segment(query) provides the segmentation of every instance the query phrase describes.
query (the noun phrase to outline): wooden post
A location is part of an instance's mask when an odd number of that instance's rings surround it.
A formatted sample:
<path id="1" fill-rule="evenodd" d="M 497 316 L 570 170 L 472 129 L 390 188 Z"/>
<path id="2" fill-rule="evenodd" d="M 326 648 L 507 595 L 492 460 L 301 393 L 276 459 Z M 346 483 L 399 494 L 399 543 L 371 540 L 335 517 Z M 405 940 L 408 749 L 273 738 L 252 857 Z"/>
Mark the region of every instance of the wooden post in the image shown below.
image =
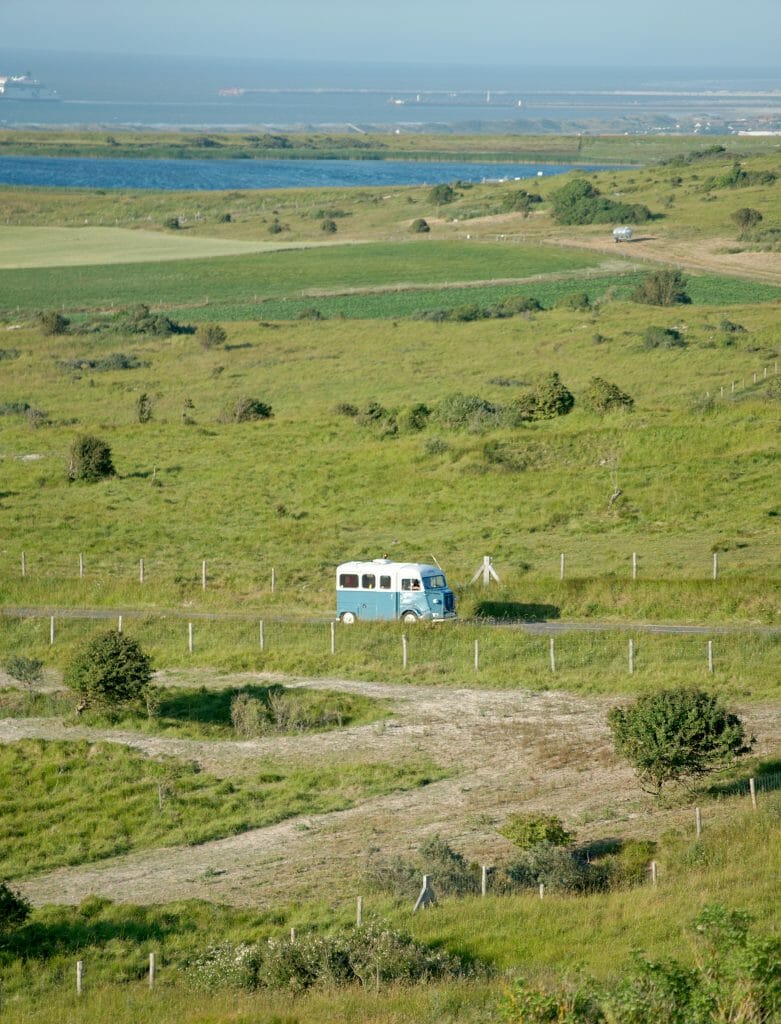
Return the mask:
<path id="1" fill-rule="evenodd" d="M 264 624 L 263 620 L 260 620 L 259 625 L 259 646 L 261 651 L 263 651 L 265 647 L 264 628 Z"/>
<path id="2" fill-rule="evenodd" d="M 475 638 L 474 645 L 474 668 L 475 672 L 479 672 L 479 640 Z"/>
<path id="3" fill-rule="evenodd" d="M 707 650 L 708 670 L 710 674 L 714 671 L 713 650 L 713 641 L 708 639 L 707 646 Z"/>
<path id="4" fill-rule="evenodd" d="M 713 560 L 712 577 L 715 581 L 718 577 L 718 553 L 714 551 L 713 556 Z"/>
<path id="5" fill-rule="evenodd" d="M 698 840 L 701 836 L 702 830 L 701 811 L 699 807 L 695 807 L 695 825 L 696 837 Z"/>
<path id="6" fill-rule="evenodd" d="M 487 895 L 488 866 L 482 864 L 481 869 L 481 896 L 484 897 Z"/>
<path id="7" fill-rule="evenodd" d="M 83 553 L 79 553 L 79 578 L 83 580 L 84 574 L 84 557 Z"/>
<path id="8" fill-rule="evenodd" d="M 194 636 L 193 623 L 189 621 L 188 626 L 188 651 L 192 655 L 194 647 Z"/>
<path id="9" fill-rule="evenodd" d="M 51 615 L 50 620 L 50 645 L 54 645 L 55 639 L 55 617 Z"/>
<path id="10" fill-rule="evenodd" d="M 543 900 L 545 893 L 545 887 L 544 883 L 540 883 L 539 886 L 539 898 Z"/>
<path id="11" fill-rule="evenodd" d="M 333 656 L 336 652 L 336 624 L 334 620 L 330 624 L 330 635 L 331 653 Z"/>
<path id="12" fill-rule="evenodd" d="M 27 568 L 26 561 L 26 554 L 22 551 L 21 558 L 21 574 L 23 578 L 26 577 L 26 572 Z"/>
<path id="13" fill-rule="evenodd" d="M 119 634 L 122 634 L 123 630 L 123 616 L 120 614 L 118 617 L 118 626 L 117 630 Z"/>
<path id="14" fill-rule="evenodd" d="M 83 991 L 83 973 L 84 965 L 83 961 L 80 960 L 76 962 L 76 991 L 78 995 L 81 995 Z"/>
<path id="15" fill-rule="evenodd" d="M 405 670 L 408 666 L 408 637 L 405 632 L 402 636 L 402 666 Z"/>
<path id="16" fill-rule="evenodd" d="M 202 584 L 202 590 L 206 591 L 207 587 L 207 565 L 206 560 L 202 560 L 201 578 Z"/>
<path id="17" fill-rule="evenodd" d="M 429 875 L 423 875 L 423 881 L 422 888 L 416 903 L 413 909 L 413 914 L 422 908 L 426 908 L 436 903 L 436 897 L 432 887 Z"/>
<path id="18" fill-rule="evenodd" d="M 144 560 L 142 557 L 139 562 L 139 580 L 140 584 L 144 584 L 145 574 Z"/>
<path id="19" fill-rule="evenodd" d="M 634 640 L 630 637 L 628 644 L 628 663 L 629 673 L 632 674 L 634 673 Z"/>
<path id="20" fill-rule="evenodd" d="M 633 551 L 632 556 L 632 579 L 637 579 L 637 553 Z"/>
<path id="21" fill-rule="evenodd" d="M 275 568 L 272 568 L 271 573 L 271 593 L 273 594 L 275 591 L 276 583 L 276 579 Z"/>
<path id="22" fill-rule="evenodd" d="M 357 906 L 356 921 L 357 927 L 361 927 L 363 923 L 363 903 L 362 896 L 357 896 Z"/>
<path id="23" fill-rule="evenodd" d="M 470 582 L 473 584 L 482 576 L 482 581 L 484 586 L 489 586 L 491 579 L 498 583 L 500 582 L 498 575 L 492 565 L 490 556 L 483 556 L 483 560 L 482 564 L 475 573 Z"/>
<path id="24" fill-rule="evenodd" d="M 733 393 L 734 395 L 735 389 L 735 381 L 733 380 L 731 384 L 731 393 Z"/>
<path id="25" fill-rule="evenodd" d="M 154 989 L 156 980 L 156 955 L 154 952 L 150 952 L 149 957 L 149 986 L 150 990 Z"/>
<path id="26" fill-rule="evenodd" d="M 565 554 L 561 552 L 560 557 L 560 579 L 564 581 L 565 575 Z"/>
<path id="27" fill-rule="evenodd" d="M 653 859 L 650 864 L 651 881 L 653 886 L 657 886 L 658 879 L 657 862 Z"/>
<path id="28" fill-rule="evenodd" d="M 755 780 L 753 777 L 749 779 L 749 788 L 752 807 L 753 811 L 757 811 L 757 802 L 756 785 Z"/>
<path id="29" fill-rule="evenodd" d="M 555 652 L 555 642 L 554 637 L 551 637 L 549 643 L 550 664 L 551 672 L 555 673 L 556 669 Z"/>
<path id="30" fill-rule="evenodd" d="M 295 927 L 291 927 L 290 932 L 290 940 L 291 944 L 295 944 L 297 935 Z"/>

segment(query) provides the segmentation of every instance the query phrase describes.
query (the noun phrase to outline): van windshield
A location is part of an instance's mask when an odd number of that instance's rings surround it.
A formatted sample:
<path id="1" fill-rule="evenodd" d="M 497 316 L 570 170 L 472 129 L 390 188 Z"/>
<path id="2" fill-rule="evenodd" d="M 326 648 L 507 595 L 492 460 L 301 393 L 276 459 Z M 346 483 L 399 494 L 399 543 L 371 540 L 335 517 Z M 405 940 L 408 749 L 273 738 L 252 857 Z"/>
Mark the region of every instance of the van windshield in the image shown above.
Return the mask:
<path id="1" fill-rule="evenodd" d="M 436 575 L 434 576 L 427 576 L 423 578 L 424 587 L 427 589 L 445 589 L 446 583 L 444 575 Z"/>

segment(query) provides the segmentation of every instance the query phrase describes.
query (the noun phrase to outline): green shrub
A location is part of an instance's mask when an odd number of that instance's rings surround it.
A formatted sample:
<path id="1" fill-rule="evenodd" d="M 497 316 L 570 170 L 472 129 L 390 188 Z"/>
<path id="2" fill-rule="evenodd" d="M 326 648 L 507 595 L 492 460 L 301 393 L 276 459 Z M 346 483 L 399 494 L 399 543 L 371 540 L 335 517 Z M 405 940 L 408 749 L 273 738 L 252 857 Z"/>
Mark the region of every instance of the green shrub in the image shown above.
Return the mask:
<path id="1" fill-rule="evenodd" d="M 219 417 L 222 422 L 239 423 L 257 421 L 273 417 L 272 407 L 267 403 L 255 398 L 247 397 L 241 397 Z"/>
<path id="2" fill-rule="evenodd" d="M 336 233 L 338 229 L 337 226 L 336 221 L 330 218 L 326 218 L 321 221 L 321 230 L 326 233 L 331 234 Z"/>
<path id="3" fill-rule="evenodd" d="M 679 330 L 672 328 L 666 328 L 658 326 L 649 325 L 643 332 L 642 337 L 643 343 L 643 347 L 648 350 L 659 348 L 682 348 L 686 346 L 686 342 Z"/>
<path id="4" fill-rule="evenodd" d="M 534 392 L 535 405 L 534 418 L 538 420 L 555 418 L 569 413 L 575 404 L 575 400 L 573 395 L 560 379 L 558 373 L 552 372 L 545 377 L 536 388 Z"/>
<path id="5" fill-rule="evenodd" d="M 3 666 L 4 670 L 10 677 L 31 687 L 43 680 L 43 664 L 41 660 L 21 655 L 10 657 Z"/>
<path id="6" fill-rule="evenodd" d="M 145 700 L 152 675 L 151 662 L 138 643 L 130 637 L 112 630 L 98 635 L 77 650 L 67 665 L 63 677 L 64 683 L 79 696 L 79 710 L 83 711 L 91 705 L 108 706 L 138 704 Z"/>
<path id="7" fill-rule="evenodd" d="M 438 184 L 431 189 L 428 196 L 429 201 L 432 202 L 438 206 L 448 204 L 454 201 L 456 197 L 456 193 L 452 186 L 448 184 Z"/>
<path id="8" fill-rule="evenodd" d="M 595 376 L 590 382 L 585 398 L 585 404 L 594 411 L 601 414 L 619 409 L 630 410 L 634 407 L 634 400 L 626 393 L 620 390 L 617 385 L 606 381 L 602 377 Z"/>
<path id="9" fill-rule="evenodd" d="M 430 232 L 430 226 L 426 220 L 422 218 L 417 218 L 412 221 L 409 229 L 414 233 L 426 233 Z"/>
<path id="10" fill-rule="evenodd" d="M 440 424 L 452 430 L 466 429 L 477 430 L 482 429 L 497 422 L 499 411 L 496 405 L 475 395 L 468 395 L 461 393 L 454 393 L 445 398 L 436 405 L 433 412 L 433 418 Z"/>
<path id="11" fill-rule="evenodd" d="M 56 311 L 41 312 L 38 316 L 38 322 L 41 333 L 47 336 L 54 336 L 66 334 L 71 321 Z"/>
<path id="12" fill-rule="evenodd" d="M 416 403 L 407 409 L 403 414 L 400 421 L 400 426 L 404 429 L 412 431 L 421 431 L 426 427 L 431 414 L 431 409 L 424 403 Z"/>
<path id="13" fill-rule="evenodd" d="M 690 303 L 691 299 L 686 290 L 687 283 L 680 270 L 670 269 L 664 269 L 652 273 L 646 276 L 641 284 L 632 292 L 631 299 L 635 302 L 667 307 L 682 304 Z"/>
<path id="14" fill-rule="evenodd" d="M 587 292 L 573 292 L 563 296 L 557 303 L 558 308 L 580 311 L 587 311 L 591 309 L 591 302 Z"/>
<path id="15" fill-rule="evenodd" d="M 200 325 L 196 332 L 196 336 L 199 343 L 204 349 L 210 349 L 224 344 L 227 339 L 227 332 L 220 324 L 212 323 Z"/>
<path id="16" fill-rule="evenodd" d="M 604 197 L 597 188 L 585 179 L 577 178 L 551 193 L 552 213 L 554 218 L 559 224 L 572 225 L 619 222 L 620 223 L 644 223 L 654 218 L 652 212 L 644 205 L 620 203 Z"/>
<path id="17" fill-rule="evenodd" d="M 68 475 L 71 480 L 83 480 L 89 482 L 94 482 L 106 477 L 115 475 L 110 446 L 104 441 L 92 435 L 83 435 L 76 438 L 71 447 Z"/>
<path id="18" fill-rule="evenodd" d="M 135 405 L 137 422 L 142 423 L 147 423 L 152 419 L 153 405 L 152 397 L 145 392 L 138 396 Z"/>
<path id="19" fill-rule="evenodd" d="M 564 828 L 560 818 L 552 815 L 529 813 L 517 813 L 510 816 L 498 831 L 502 835 L 522 850 L 527 850 L 541 843 L 548 843 L 555 846 L 563 846 L 569 843 L 573 834 Z"/>
<path id="20" fill-rule="evenodd" d="M 25 922 L 31 911 L 31 906 L 27 899 L 18 892 L 10 888 L 6 881 L 0 881 L 0 940 L 9 932 Z"/>

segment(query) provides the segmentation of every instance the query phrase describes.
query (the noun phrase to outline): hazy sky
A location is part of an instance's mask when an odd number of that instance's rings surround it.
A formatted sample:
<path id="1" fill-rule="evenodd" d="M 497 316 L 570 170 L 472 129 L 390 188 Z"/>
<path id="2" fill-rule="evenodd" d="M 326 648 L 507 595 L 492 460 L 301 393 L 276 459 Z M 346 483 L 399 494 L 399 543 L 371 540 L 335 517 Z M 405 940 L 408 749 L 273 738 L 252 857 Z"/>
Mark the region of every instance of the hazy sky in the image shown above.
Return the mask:
<path id="1" fill-rule="evenodd" d="M 486 4 L 469 0 L 393 0 L 377 4 L 368 0 L 122 0 L 0 0 L 0 47 L 30 50 L 45 49 L 89 52 L 158 53 L 271 58 L 459 62 L 544 65 L 745 66 L 775 66 L 781 34 L 781 2 L 777 0 L 660 0 L 498 0 Z"/>

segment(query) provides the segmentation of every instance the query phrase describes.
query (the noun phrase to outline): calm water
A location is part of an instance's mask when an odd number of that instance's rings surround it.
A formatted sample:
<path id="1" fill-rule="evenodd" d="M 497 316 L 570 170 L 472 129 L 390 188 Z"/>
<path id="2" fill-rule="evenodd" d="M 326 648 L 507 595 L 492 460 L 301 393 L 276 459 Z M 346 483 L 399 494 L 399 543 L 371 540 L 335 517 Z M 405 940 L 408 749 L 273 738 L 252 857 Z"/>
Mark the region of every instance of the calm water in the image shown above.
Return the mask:
<path id="1" fill-rule="evenodd" d="M 572 169 L 569 165 L 553 165 L 357 160 L 190 160 L 0 157 L 0 184 L 101 189 L 209 190 L 411 185 L 461 181 L 479 182 L 483 180 L 520 179 L 560 174 Z M 594 166 L 593 170 L 607 169 Z"/>
<path id="2" fill-rule="evenodd" d="M 781 73 L 776 69 L 746 69 L 549 68 L 432 64 L 307 62 L 211 58 L 77 54 L 9 50 L 0 45 L 0 74 L 29 72 L 61 95 L 59 104 L 0 100 L 0 125 L 85 125 L 107 129 L 126 126 L 314 128 L 352 124 L 365 130 L 381 128 L 403 131 L 503 130 L 526 131 L 588 130 L 596 126 L 629 131 L 690 128 L 696 123 L 714 130 L 781 116 Z M 219 95 L 230 89 L 244 90 L 242 95 Z"/>

